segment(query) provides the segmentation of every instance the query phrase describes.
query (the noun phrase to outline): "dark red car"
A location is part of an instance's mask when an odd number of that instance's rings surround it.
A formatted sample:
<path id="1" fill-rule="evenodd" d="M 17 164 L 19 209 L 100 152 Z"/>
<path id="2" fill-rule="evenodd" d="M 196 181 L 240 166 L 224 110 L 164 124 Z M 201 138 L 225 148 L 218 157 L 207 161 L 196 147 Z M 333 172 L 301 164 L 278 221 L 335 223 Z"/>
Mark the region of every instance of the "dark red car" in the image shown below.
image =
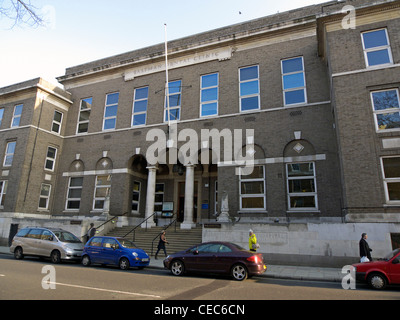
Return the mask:
<path id="1" fill-rule="evenodd" d="M 164 260 L 164 266 L 171 271 L 174 275 L 179 276 L 187 272 L 198 272 L 215 273 L 231 275 L 236 280 L 241 281 L 245 279 L 249 276 L 262 274 L 267 268 L 264 263 L 262 255 L 248 251 L 241 247 L 235 244 L 227 242 L 207 242 L 190 248 L 190 249 L 170 255 Z"/>
<path id="2" fill-rule="evenodd" d="M 368 285 L 375 289 L 384 289 L 387 284 L 400 284 L 400 249 L 396 249 L 389 254 L 385 258 L 378 260 L 369 262 L 353 264 L 356 269 L 356 280 L 359 281 L 368 283 Z"/>

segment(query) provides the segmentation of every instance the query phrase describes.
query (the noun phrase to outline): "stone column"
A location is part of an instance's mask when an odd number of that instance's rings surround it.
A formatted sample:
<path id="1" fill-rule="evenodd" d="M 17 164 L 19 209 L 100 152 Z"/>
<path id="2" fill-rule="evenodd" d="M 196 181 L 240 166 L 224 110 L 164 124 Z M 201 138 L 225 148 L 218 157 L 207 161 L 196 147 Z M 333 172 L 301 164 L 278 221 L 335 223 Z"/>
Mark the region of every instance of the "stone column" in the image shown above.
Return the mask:
<path id="1" fill-rule="evenodd" d="M 148 171 L 147 188 L 146 204 L 145 219 L 149 218 L 154 212 L 155 198 L 156 175 L 157 168 L 156 166 L 149 166 L 151 167 L 147 167 Z M 155 226 L 155 224 L 153 220 L 153 218 L 151 218 L 147 220 L 147 227 L 150 228 L 154 226 Z M 146 222 L 145 222 L 141 225 L 142 229 L 146 227 Z"/>
<path id="2" fill-rule="evenodd" d="M 181 225 L 181 229 L 190 229 L 196 226 L 196 225 L 197 224 L 193 223 L 193 219 L 194 185 L 194 165 L 187 165 L 186 168 L 185 194 L 184 215 L 184 220 L 182 224 Z"/>

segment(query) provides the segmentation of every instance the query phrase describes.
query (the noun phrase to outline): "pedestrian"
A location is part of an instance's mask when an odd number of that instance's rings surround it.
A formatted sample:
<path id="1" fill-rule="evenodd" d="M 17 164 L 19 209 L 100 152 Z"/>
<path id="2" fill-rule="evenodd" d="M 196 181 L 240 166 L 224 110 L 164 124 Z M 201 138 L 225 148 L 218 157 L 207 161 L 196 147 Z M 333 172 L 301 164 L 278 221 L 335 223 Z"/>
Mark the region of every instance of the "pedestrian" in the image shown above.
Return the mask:
<path id="1" fill-rule="evenodd" d="M 249 250 L 253 252 L 256 252 L 259 247 L 259 244 L 257 243 L 257 239 L 255 234 L 251 228 L 249 231 Z"/>
<path id="2" fill-rule="evenodd" d="M 91 222 L 90 227 L 87 233 L 87 238 L 86 242 L 95 235 L 96 231 L 96 227 L 95 229 L 93 222 L 92 224 Z"/>
<path id="3" fill-rule="evenodd" d="M 361 262 L 365 262 L 372 261 L 371 253 L 369 253 L 373 250 L 369 247 L 367 240 L 368 236 L 366 233 L 362 233 L 362 236 L 359 243 L 359 248 L 360 252 Z"/>
<path id="4" fill-rule="evenodd" d="M 165 244 L 168 244 L 168 241 L 166 239 L 166 234 L 165 230 L 163 230 L 160 236 L 159 242 L 158 245 L 158 249 L 155 255 L 155 259 L 157 259 L 157 256 L 160 250 L 163 249 L 166 258 L 167 256 Z"/>

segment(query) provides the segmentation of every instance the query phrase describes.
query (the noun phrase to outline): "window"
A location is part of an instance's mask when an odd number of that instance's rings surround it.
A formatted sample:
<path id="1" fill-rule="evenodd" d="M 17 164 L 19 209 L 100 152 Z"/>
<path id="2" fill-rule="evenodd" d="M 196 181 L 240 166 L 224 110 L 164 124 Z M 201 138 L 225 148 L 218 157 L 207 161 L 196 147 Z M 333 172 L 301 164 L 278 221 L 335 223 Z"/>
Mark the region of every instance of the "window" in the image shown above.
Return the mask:
<path id="1" fill-rule="evenodd" d="M 181 94 L 182 82 L 183 81 L 179 80 L 177 81 L 169 82 L 168 86 L 168 90 L 165 103 L 165 120 L 166 122 L 180 120 L 181 98 Z M 168 108 L 169 110 L 169 115 L 168 112 Z"/>
<path id="2" fill-rule="evenodd" d="M 132 194 L 132 207 L 131 209 L 133 213 L 138 213 L 139 211 L 140 196 L 141 184 L 139 181 L 134 181 L 133 189 Z"/>
<path id="3" fill-rule="evenodd" d="M 14 127 L 18 127 L 20 124 L 20 122 L 23 106 L 22 104 L 14 107 L 14 111 L 11 125 L 12 129 Z"/>
<path id="4" fill-rule="evenodd" d="M 111 130 L 116 128 L 116 122 L 118 107 L 119 93 L 111 93 L 113 94 L 108 94 L 106 98 L 106 103 L 104 115 L 104 119 L 103 130 Z"/>
<path id="5" fill-rule="evenodd" d="M 259 66 L 250 66 L 252 67 L 241 68 L 239 71 L 239 81 L 240 89 L 239 87 L 240 95 L 240 111 L 249 111 L 253 110 L 260 109 L 260 101 L 259 92 L 260 94 L 259 85 Z"/>
<path id="6" fill-rule="evenodd" d="M 284 99 L 284 106 L 305 103 L 307 102 L 306 93 L 306 87 L 303 57 L 296 57 L 296 58 L 281 60 L 282 74 L 283 93 Z"/>
<path id="7" fill-rule="evenodd" d="M 41 229 L 31 229 L 27 235 L 26 237 L 29 238 L 35 239 L 39 240 L 41 238 L 41 234 L 43 230 Z"/>
<path id="8" fill-rule="evenodd" d="M 119 247 L 118 243 L 115 239 L 111 238 L 105 238 L 104 237 L 102 246 L 105 248 L 109 248 L 118 249 Z"/>
<path id="9" fill-rule="evenodd" d="M 14 142 L 11 142 L 7 143 L 7 145 L 4 159 L 3 166 L 7 167 L 12 165 L 13 160 L 15 151 L 16 144 L 15 140 Z"/>
<path id="10" fill-rule="evenodd" d="M 162 206 L 164 199 L 164 193 L 165 187 L 164 183 L 158 183 L 156 184 L 155 195 L 155 202 L 154 211 L 157 212 L 162 212 Z"/>
<path id="11" fill-rule="evenodd" d="M 362 38 L 364 53 L 365 58 L 367 67 L 386 64 L 393 64 L 391 50 L 388 35 L 386 29 L 380 29 L 376 30 L 362 33 Z"/>
<path id="12" fill-rule="evenodd" d="M 400 128 L 400 110 L 399 93 L 397 89 L 390 89 L 392 90 L 377 91 L 371 93 L 372 105 L 373 105 L 375 121 L 376 129 L 380 131 Z"/>
<path id="13" fill-rule="evenodd" d="M 54 114 L 52 126 L 52 132 L 59 134 L 61 130 L 62 121 L 63 117 L 63 114 L 61 112 L 57 111 L 55 111 Z"/>
<path id="14" fill-rule="evenodd" d="M 266 210 L 265 184 L 265 173 L 264 166 L 255 166 L 251 174 L 245 175 L 244 174 L 247 170 L 247 168 L 240 168 L 240 173 L 239 177 L 240 183 L 240 209 L 245 210 Z"/>
<path id="15" fill-rule="evenodd" d="M 88 245 L 90 246 L 101 247 L 102 245 L 102 238 L 96 237 L 92 238 L 92 239 Z"/>
<path id="16" fill-rule="evenodd" d="M 0 181 L 0 208 L 2 209 L 4 208 L 5 194 L 6 196 L 8 181 L 6 180 L 2 180 L 4 181 Z"/>
<path id="17" fill-rule="evenodd" d="M 79 210 L 80 206 L 81 197 L 82 193 L 83 177 L 71 177 L 69 181 L 69 185 L 68 189 L 66 207 L 67 210 Z"/>
<path id="18" fill-rule="evenodd" d="M 78 123 L 77 134 L 86 133 L 88 132 L 89 119 L 91 111 L 92 103 L 92 96 L 88 98 L 82 99 L 80 103 L 80 110 L 79 114 Z"/>
<path id="19" fill-rule="evenodd" d="M 318 209 L 317 200 L 316 180 L 314 163 L 310 162 L 311 163 L 297 163 L 287 164 L 287 179 L 288 201 L 288 205 L 289 209 L 294 211 L 299 210 L 303 210 Z"/>
<path id="20" fill-rule="evenodd" d="M 141 88 L 135 89 L 134 98 L 133 109 L 132 122 L 132 126 L 144 125 L 146 124 L 146 120 L 148 101 L 148 96 L 149 88 L 147 87 L 143 87 L 145 88 Z"/>
<path id="21" fill-rule="evenodd" d="M 201 76 L 201 87 L 200 98 L 201 102 L 200 111 L 200 116 L 203 117 L 217 115 L 218 113 L 218 94 L 219 76 L 217 72 L 213 74 L 205 75 Z"/>
<path id="22" fill-rule="evenodd" d="M 1 108 L 0 111 L 0 126 L 1 128 L 2 121 L 4 114 L 4 108 Z"/>
<path id="23" fill-rule="evenodd" d="M 389 157 L 387 158 L 382 158 L 383 177 L 384 181 L 385 193 L 387 203 L 388 202 L 400 202 L 400 157 Z"/>
<path id="24" fill-rule="evenodd" d="M 52 147 L 48 147 L 45 163 L 45 170 L 55 171 L 54 170 L 56 157 L 57 151 L 57 149 Z"/>
<path id="25" fill-rule="evenodd" d="M 106 197 L 109 193 L 111 186 L 111 175 L 100 175 L 96 177 L 96 181 L 94 197 L 93 206 L 93 210 L 103 210 Z"/>
<path id="26" fill-rule="evenodd" d="M 48 209 L 50 194 L 51 189 L 51 185 L 47 184 L 42 184 L 41 186 L 41 190 L 39 200 L 39 209 Z"/>

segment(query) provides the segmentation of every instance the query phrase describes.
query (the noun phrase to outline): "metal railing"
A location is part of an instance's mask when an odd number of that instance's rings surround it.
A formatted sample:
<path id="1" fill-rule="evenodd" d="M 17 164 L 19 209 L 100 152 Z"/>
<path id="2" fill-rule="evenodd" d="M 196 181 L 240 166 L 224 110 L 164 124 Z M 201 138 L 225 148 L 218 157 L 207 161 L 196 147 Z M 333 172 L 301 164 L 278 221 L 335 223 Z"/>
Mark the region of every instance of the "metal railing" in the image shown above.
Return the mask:
<path id="1" fill-rule="evenodd" d="M 124 238 L 126 237 L 133 232 L 133 237 L 132 241 L 135 241 L 135 230 L 144 223 L 146 224 L 145 227 L 145 231 L 147 231 L 147 222 L 150 218 L 155 217 L 153 216 L 157 213 L 155 211 L 153 214 L 142 221 L 128 232 L 129 233 L 127 233 L 122 237 Z"/>

